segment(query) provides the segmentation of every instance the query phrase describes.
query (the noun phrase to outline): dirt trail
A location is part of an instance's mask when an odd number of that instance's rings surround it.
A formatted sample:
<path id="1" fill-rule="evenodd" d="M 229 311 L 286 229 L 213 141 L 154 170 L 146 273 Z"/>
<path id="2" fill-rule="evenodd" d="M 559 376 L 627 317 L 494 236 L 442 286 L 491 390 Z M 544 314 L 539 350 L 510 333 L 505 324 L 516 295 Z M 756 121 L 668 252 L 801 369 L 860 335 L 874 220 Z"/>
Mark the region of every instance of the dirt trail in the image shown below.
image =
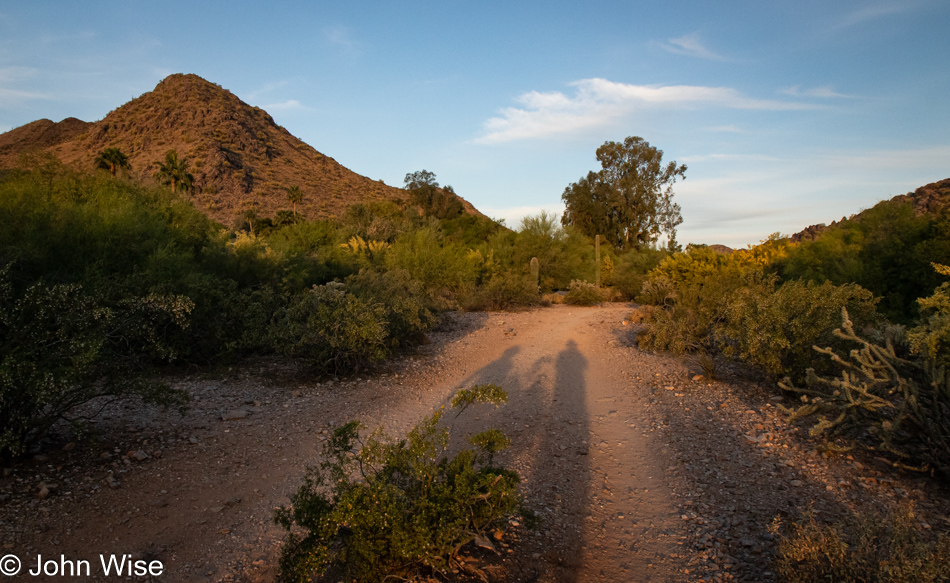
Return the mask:
<path id="1" fill-rule="evenodd" d="M 514 444 L 503 460 L 522 475 L 525 504 L 541 518 L 538 529 L 515 528 L 500 542 L 501 568 L 482 572 L 492 581 L 609 582 L 769 580 L 770 519 L 811 506 L 832 517 L 866 498 L 917 497 L 924 505 L 926 484 L 889 480 L 888 489 L 850 488 L 855 472 L 872 470 L 846 460 L 830 465 L 786 435 L 768 394 L 757 388 L 697 381 L 682 361 L 643 353 L 630 345 L 629 327 L 622 324 L 631 306 L 614 304 L 591 308 L 560 306 L 523 312 L 461 315 L 432 336 L 433 343 L 371 375 L 321 383 L 310 380 L 276 380 L 273 366 L 221 376 L 189 376 L 173 381 L 194 396 L 190 412 L 184 417 L 131 404 L 110 410 L 95 427 L 98 440 L 85 440 L 64 452 L 59 445 L 5 473 L 0 482 L 0 532 L 3 555 L 14 554 L 35 570 L 37 557 L 89 560 L 96 572 L 100 553 L 130 554 L 136 559 L 161 560 L 166 572 L 153 581 L 273 581 L 283 531 L 272 524 L 273 511 L 300 485 L 305 466 L 315 463 L 329 429 L 353 418 L 400 435 L 463 387 L 494 382 L 509 391 L 509 403 L 499 408 L 475 408 L 456 420 L 453 436 L 497 426 L 508 434 Z M 116 580 L 41 576 L 25 580 Z M 41 484 L 55 486 L 44 500 L 36 497 Z M 934 512 L 948 514 L 945 504 Z"/>

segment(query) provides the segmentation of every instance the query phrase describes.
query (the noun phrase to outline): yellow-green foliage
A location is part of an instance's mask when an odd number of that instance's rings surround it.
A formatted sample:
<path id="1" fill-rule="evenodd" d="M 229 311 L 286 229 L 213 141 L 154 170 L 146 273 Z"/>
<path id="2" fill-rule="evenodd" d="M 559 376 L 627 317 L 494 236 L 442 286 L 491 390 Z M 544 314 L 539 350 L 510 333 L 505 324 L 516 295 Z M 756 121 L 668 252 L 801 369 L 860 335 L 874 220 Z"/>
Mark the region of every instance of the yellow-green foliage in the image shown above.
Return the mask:
<path id="1" fill-rule="evenodd" d="M 908 332 L 907 337 L 912 351 L 932 361 L 937 365 L 945 367 L 950 365 L 950 283 L 944 281 L 934 292 L 931 296 L 918 299 L 922 317 L 921 324 Z M 941 275 L 950 276 L 950 267 L 938 264 L 933 264 L 934 269 Z"/>
<path id="2" fill-rule="evenodd" d="M 911 505 L 903 504 L 883 518 L 873 515 L 857 515 L 842 524 L 821 524 L 810 514 L 801 522 L 790 524 L 782 533 L 773 567 L 780 582 L 787 583 L 812 583 L 831 580 L 836 583 L 936 583 L 950 580 L 950 539 L 946 535 L 928 536 L 918 523 Z"/>
<path id="3" fill-rule="evenodd" d="M 519 478 L 515 472 L 493 465 L 493 455 L 509 446 L 509 439 L 494 428 L 469 437 L 470 448 L 448 457 L 449 430 L 440 423 L 445 412 L 441 408 L 412 429 L 405 439 L 393 439 L 378 429 L 361 441 L 359 432 L 362 427 L 356 420 L 336 429 L 324 447 L 324 460 L 318 468 L 309 468 L 303 485 L 291 499 L 291 507 L 281 507 L 275 515 L 276 522 L 289 530 L 280 561 L 279 581 L 303 583 L 333 566 L 341 567 L 347 580 L 368 581 L 399 580 L 423 570 L 446 573 L 460 547 L 513 512 L 518 504 L 517 485 Z M 478 385 L 456 395 L 451 404 L 459 414 L 474 403 L 503 403 L 508 395 L 496 385 Z"/>
<path id="4" fill-rule="evenodd" d="M 640 301 L 663 307 L 653 311 L 638 339 L 641 346 L 680 354 L 697 352 L 709 355 L 721 354 L 753 364 L 774 375 L 794 374 L 800 377 L 807 366 L 816 366 L 812 345 L 834 343 L 833 333 L 842 307 L 850 309 L 862 324 L 873 322 L 875 300 L 869 292 L 853 284 L 836 286 L 826 282 L 821 285 L 792 281 L 779 286 L 776 276 L 765 273 L 761 267 L 771 256 L 782 251 L 775 242 L 769 241 L 762 252 L 754 250 L 724 255 L 705 247 L 693 248 L 666 258 L 651 274 L 640 295 Z"/>
<path id="5" fill-rule="evenodd" d="M 568 292 L 565 297 L 565 303 L 576 305 L 582 305 L 587 306 L 596 304 L 604 301 L 604 293 L 593 284 L 585 281 L 575 280 L 570 283 Z"/>

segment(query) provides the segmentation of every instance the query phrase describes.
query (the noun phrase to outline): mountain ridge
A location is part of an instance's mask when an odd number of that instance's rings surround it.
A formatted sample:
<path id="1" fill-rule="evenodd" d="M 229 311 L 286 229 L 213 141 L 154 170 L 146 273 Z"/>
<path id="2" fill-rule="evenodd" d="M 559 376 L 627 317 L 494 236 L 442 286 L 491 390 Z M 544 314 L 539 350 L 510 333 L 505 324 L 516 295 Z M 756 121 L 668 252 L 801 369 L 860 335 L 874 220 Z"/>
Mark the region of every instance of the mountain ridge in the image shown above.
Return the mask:
<path id="1" fill-rule="evenodd" d="M 37 150 L 54 154 L 66 164 L 80 168 L 92 168 L 95 157 L 105 148 L 118 148 L 129 157 L 132 175 L 147 179 L 154 176 L 168 149 L 189 160 L 195 188 L 189 195 L 198 210 L 227 226 L 240 220 L 246 210 L 252 209 L 260 216 L 273 216 L 280 210 L 290 210 L 286 189 L 298 185 L 305 199 L 296 208 L 308 220 L 341 215 L 351 204 L 384 201 L 407 205 L 407 191 L 355 173 L 280 127 L 265 110 L 245 103 L 229 91 L 194 74 L 173 74 L 160 81 L 155 89 L 125 103 L 94 123 L 68 117 L 59 123 L 40 119 L 0 135 L 0 168 L 14 167 L 24 153 Z M 460 197 L 465 213 L 483 216 L 470 202 Z"/>

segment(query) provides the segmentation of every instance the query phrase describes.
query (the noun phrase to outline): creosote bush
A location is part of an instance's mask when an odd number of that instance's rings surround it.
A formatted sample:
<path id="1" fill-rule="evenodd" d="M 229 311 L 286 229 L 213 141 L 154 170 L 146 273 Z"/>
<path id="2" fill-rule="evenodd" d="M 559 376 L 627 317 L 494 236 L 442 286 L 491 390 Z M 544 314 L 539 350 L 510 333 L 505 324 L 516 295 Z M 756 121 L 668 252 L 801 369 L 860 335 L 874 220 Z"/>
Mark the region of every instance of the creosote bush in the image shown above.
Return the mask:
<path id="1" fill-rule="evenodd" d="M 278 509 L 274 520 L 289 531 L 280 560 L 279 581 L 303 583 L 335 566 L 342 570 L 347 580 L 380 581 L 421 572 L 446 572 L 461 546 L 513 513 L 519 501 L 516 489 L 519 478 L 515 472 L 493 465 L 493 455 L 509 446 L 508 438 L 494 428 L 469 437 L 472 447 L 448 457 L 449 430 L 440 424 L 446 411 L 442 408 L 423 420 L 401 441 L 390 437 L 377 428 L 364 439 L 360 437 L 361 424 L 355 420 L 336 429 L 324 447 L 324 461 L 316 468 L 308 468 L 303 485 L 292 497 L 291 506 Z M 458 415 L 475 403 L 506 403 L 508 394 L 497 385 L 478 385 L 456 394 L 451 403 Z"/>
<path id="2" fill-rule="evenodd" d="M 78 407 L 100 397 L 140 396 L 149 402 L 165 405 L 185 405 L 187 394 L 148 379 L 149 364 L 174 357 L 164 338 L 165 329 L 184 327 L 191 303 L 185 298 L 156 296 L 129 298 L 113 305 L 100 295 L 87 293 L 79 284 L 47 285 L 38 281 L 19 294 L 10 282 L 9 265 L 0 271 L 0 456 L 20 455 L 42 439 L 58 421 L 77 421 L 74 414 Z"/>
<path id="3" fill-rule="evenodd" d="M 780 581 L 784 583 L 812 583 L 822 581 L 832 581 L 836 583 L 936 583 L 950 580 L 950 539 L 945 535 L 930 538 L 918 525 L 911 505 L 903 504 L 883 518 L 873 515 L 857 515 L 842 524 L 828 525 L 819 524 L 813 515 L 807 515 L 803 521 L 791 524 L 783 529 L 778 523 L 772 529 L 780 535 L 774 567 Z"/>
<path id="4" fill-rule="evenodd" d="M 593 284 L 585 281 L 573 280 L 570 284 L 568 291 L 564 299 L 566 304 L 588 306 L 600 303 L 604 301 L 604 293 Z"/>

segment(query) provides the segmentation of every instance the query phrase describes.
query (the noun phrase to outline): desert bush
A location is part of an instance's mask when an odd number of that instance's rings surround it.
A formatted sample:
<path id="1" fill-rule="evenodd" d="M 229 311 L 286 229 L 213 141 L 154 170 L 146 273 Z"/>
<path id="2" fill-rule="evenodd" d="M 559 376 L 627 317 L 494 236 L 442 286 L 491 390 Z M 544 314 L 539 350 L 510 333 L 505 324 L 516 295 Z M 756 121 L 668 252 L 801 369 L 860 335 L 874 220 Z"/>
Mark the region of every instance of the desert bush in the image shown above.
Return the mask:
<path id="1" fill-rule="evenodd" d="M 186 325 L 191 303 L 184 298 L 152 296 L 126 299 L 111 305 L 103 296 L 89 294 L 78 284 L 47 285 L 41 282 L 30 285 L 23 293 L 16 293 L 9 279 L 9 265 L 0 272 L 0 430 L 0 455 L 17 455 L 26 451 L 44 437 L 57 421 L 69 421 L 78 407 L 100 397 L 139 396 L 150 402 L 166 405 L 183 404 L 188 395 L 148 379 L 149 363 L 174 357 L 164 338 L 167 328 L 179 328 Z"/>
<path id="2" fill-rule="evenodd" d="M 568 291 L 564 299 L 566 304 L 588 306 L 593 305 L 604 301 L 604 295 L 602 290 L 598 289 L 595 285 L 585 281 L 573 280 L 570 284 Z"/>
<path id="3" fill-rule="evenodd" d="M 811 514 L 779 531 L 779 524 L 773 527 L 780 535 L 774 567 L 780 581 L 787 583 L 812 583 L 818 581 L 830 581 L 845 583 L 936 583 L 950 580 L 950 539 L 945 534 L 930 538 L 920 528 L 911 505 L 903 504 L 882 518 L 871 514 L 858 514 L 841 524 L 819 524 Z"/>
<path id="4" fill-rule="evenodd" d="M 346 292 L 343 284 L 332 282 L 295 295 L 282 318 L 277 316 L 271 326 L 271 333 L 277 348 L 286 355 L 301 359 L 320 371 L 342 372 L 355 370 L 367 364 L 381 360 L 389 354 L 385 316 L 386 311 L 383 305 Z"/>
<path id="5" fill-rule="evenodd" d="M 755 365 L 772 375 L 782 375 L 812 367 L 821 372 L 832 373 L 835 369 L 825 360 L 817 358 L 812 346 L 833 346 L 842 350 L 851 347 L 839 340 L 833 332 L 840 322 L 841 309 L 847 309 L 860 328 L 879 323 L 875 310 L 876 300 L 870 292 L 854 284 L 836 286 L 828 282 L 818 285 L 811 282 L 791 281 L 771 290 L 773 278 L 767 278 L 738 288 L 724 298 L 725 311 L 722 325 L 717 333 L 721 342 L 720 350 L 725 356 Z"/>
<path id="6" fill-rule="evenodd" d="M 695 264 L 697 273 L 689 271 L 689 261 L 667 262 L 662 275 L 652 275 L 645 286 L 641 297 L 663 307 L 652 311 L 644 329 L 638 336 L 638 343 L 645 348 L 668 351 L 676 354 L 695 353 L 715 359 L 719 355 L 749 363 L 772 375 L 793 375 L 797 381 L 804 378 L 803 371 L 810 366 L 831 374 L 835 369 L 830 362 L 818 358 L 811 347 L 818 343 L 843 348 L 844 344 L 833 333 L 843 306 L 854 312 L 862 326 L 879 323 L 874 309 L 876 301 L 870 292 L 852 284 L 836 286 L 827 282 L 821 285 L 796 281 L 777 286 L 777 276 L 765 274 L 757 266 L 734 264 L 710 256 Z M 719 265 L 719 271 L 711 270 L 711 264 Z"/>
<path id="7" fill-rule="evenodd" d="M 834 331 L 836 336 L 859 347 L 851 351 L 847 360 L 830 348 L 813 347 L 817 352 L 827 356 L 843 370 L 839 377 L 823 377 L 808 368 L 804 387 L 799 387 L 787 378 L 780 384 L 781 388 L 801 394 L 802 405 L 782 410 L 789 414 L 789 422 L 806 421 L 813 423 L 809 434 L 827 439 L 843 436 L 868 440 L 868 445 L 877 451 L 891 454 L 903 465 L 912 464 L 922 470 L 934 469 L 945 478 L 950 478 L 950 383 L 944 367 L 927 358 L 908 360 L 898 355 L 895 345 L 895 333 L 889 334 L 883 346 L 860 337 L 856 334 L 847 310 L 842 309 L 842 327 Z"/>
<path id="8" fill-rule="evenodd" d="M 642 291 L 645 283 L 648 279 L 648 273 L 653 269 L 669 254 L 665 251 L 645 248 L 639 250 L 631 250 L 619 256 L 615 262 L 612 276 L 609 281 L 625 298 L 632 299 L 636 298 Z"/>
<path id="9" fill-rule="evenodd" d="M 475 279 L 475 267 L 470 260 L 468 250 L 450 241 L 445 241 L 437 225 L 433 223 L 399 236 L 385 257 L 387 267 L 391 269 L 403 269 L 409 272 L 412 278 L 419 281 L 433 300 L 451 298 Z M 449 309 L 451 302 L 441 302 L 440 309 Z"/>
<path id="10" fill-rule="evenodd" d="M 513 308 L 537 305 L 540 301 L 537 287 L 531 275 L 517 274 L 510 270 L 504 273 L 495 274 L 476 289 L 463 305 L 466 310 L 508 310 Z"/>
<path id="11" fill-rule="evenodd" d="M 336 565 L 343 570 L 346 580 L 373 581 L 405 577 L 420 569 L 445 573 L 460 547 L 514 511 L 518 502 L 516 472 L 492 465 L 493 455 L 508 446 L 508 439 L 498 430 L 486 430 L 469 438 L 470 447 L 448 457 L 449 429 L 439 425 L 445 413 L 444 408 L 430 415 L 399 441 L 377 430 L 360 440 L 361 423 L 353 421 L 335 430 L 324 446 L 324 462 L 307 471 L 304 483 L 292 498 L 290 507 L 280 507 L 274 520 L 289 531 L 280 560 L 279 581 L 302 583 Z M 459 413 L 473 403 L 501 403 L 507 400 L 505 392 L 495 385 L 479 385 L 458 393 L 451 404 Z"/>
<path id="12" fill-rule="evenodd" d="M 352 275 L 345 280 L 345 289 L 359 298 L 383 306 L 386 325 L 386 344 L 391 349 L 418 344 L 425 338 L 425 333 L 437 324 L 437 317 L 426 305 L 427 296 L 421 284 L 411 278 L 408 272 L 404 270 L 374 271 L 362 269 L 359 274 Z"/>

